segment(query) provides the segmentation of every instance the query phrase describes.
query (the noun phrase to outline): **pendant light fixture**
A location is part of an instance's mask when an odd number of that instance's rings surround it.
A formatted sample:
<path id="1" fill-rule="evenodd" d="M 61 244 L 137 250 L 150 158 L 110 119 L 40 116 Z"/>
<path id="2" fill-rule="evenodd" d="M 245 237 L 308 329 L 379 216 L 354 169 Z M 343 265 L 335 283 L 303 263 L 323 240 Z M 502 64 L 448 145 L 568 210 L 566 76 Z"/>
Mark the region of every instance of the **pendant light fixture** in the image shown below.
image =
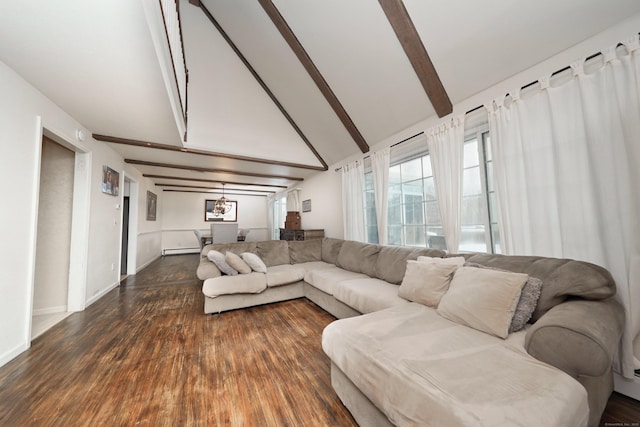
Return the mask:
<path id="1" fill-rule="evenodd" d="M 222 191 L 222 197 L 216 200 L 214 205 L 213 212 L 214 216 L 218 217 L 227 213 L 231 210 L 232 206 L 225 197 L 224 194 L 225 183 L 222 183 L 223 188 Z"/>

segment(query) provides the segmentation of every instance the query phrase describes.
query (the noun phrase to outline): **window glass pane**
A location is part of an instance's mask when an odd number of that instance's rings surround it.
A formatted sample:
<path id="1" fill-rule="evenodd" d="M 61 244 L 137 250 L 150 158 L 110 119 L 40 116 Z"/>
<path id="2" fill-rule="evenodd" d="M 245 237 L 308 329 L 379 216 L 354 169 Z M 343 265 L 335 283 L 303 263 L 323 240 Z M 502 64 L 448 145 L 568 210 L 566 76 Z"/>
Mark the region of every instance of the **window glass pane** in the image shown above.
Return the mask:
<path id="1" fill-rule="evenodd" d="M 412 225 L 424 224 L 424 220 L 423 205 L 422 203 L 413 203 L 409 204 L 404 204 L 405 219 L 403 224 Z"/>
<path id="2" fill-rule="evenodd" d="M 408 182 L 404 182 L 402 185 L 402 191 L 405 196 L 405 203 L 409 202 L 408 201 L 407 197 L 412 195 L 412 199 L 415 203 L 415 196 L 419 199 L 416 201 L 422 201 L 423 193 L 423 183 L 421 178 L 417 180 Z"/>
<path id="3" fill-rule="evenodd" d="M 472 141 L 465 142 L 464 147 L 463 162 L 464 160 L 464 168 L 466 168 L 479 165 L 478 147 L 477 143 L 477 139 L 470 140 Z"/>
<path id="4" fill-rule="evenodd" d="M 378 237 L 377 226 L 368 226 L 367 229 L 367 242 L 372 243 L 377 243 L 379 242 Z"/>
<path id="5" fill-rule="evenodd" d="M 487 250 L 486 238 L 484 225 L 473 225 L 471 226 L 463 226 L 461 230 L 460 242 L 459 251 L 480 252 L 486 252 Z"/>
<path id="6" fill-rule="evenodd" d="M 480 176 L 480 170 L 479 166 L 463 170 L 463 196 L 474 195 L 482 194 L 482 184 Z"/>
<path id="7" fill-rule="evenodd" d="M 402 202 L 402 198 L 401 185 L 393 185 L 389 187 L 388 194 L 388 202 L 389 206 L 396 205 L 400 205 Z"/>
<path id="8" fill-rule="evenodd" d="M 437 225 L 441 226 L 442 222 L 441 222 L 439 209 L 437 201 L 427 201 L 425 204 L 425 213 L 426 219 L 425 223 L 428 225 Z"/>
<path id="9" fill-rule="evenodd" d="M 424 177 L 428 177 L 433 176 L 432 167 L 430 159 L 430 155 L 427 155 L 422 157 L 423 171 L 423 175 Z"/>
<path id="10" fill-rule="evenodd" d="M 437 196 L 435 186 L 434 178 L 433 177 L 429 177 L 424 179 L 424 189 L 425 199 L 426 201 L 430 201 L 437 200 Z"/>
<path id="11" fill-rule="evenodd" d="M 402 205 L 397 205 L 393 206 L 389 205 L 388 208 L 388 225 L 398 225 L 402 224 Z"/>
<path id="12" fill-rule="evenodd" d="M 402 226 L 398 225 L 389 225 L 388 228 L 388 243 L 392 245 L 402 245 Z"/>
<path id="13" fill-rule="evenodd" d="M 396 165 L 389 168 L 389 184 L 392 185 L 401 183 L 400 166 L 401 165 Z"/>
<path id="14" fill-rule="evenodd" d="M 444 238 L 444 234 L 443 230 L 441 226 L 437 227 L 431 227 L 427 226 L 427 247 L 437 249 L 446 250 L 446 243 Z"/>
<path id="15" fill-rule="evenodd" d="M 413 226 L 405 226 L 405 245 L 410 246 L 418 246 L 425 247 L 426 245 L 425 233 L 425 229 L 424 225 L 417 225 Z"/>
<path id="16" fill-rule="evenodd" d="M 493 238 L 494 252 L 498 254 L 502 253 L 501 247 L 501 243 L 499 230 L 497 224 L 492 224 L 492 232 Z"/>
<path id="17" fill-rule="evenodd" d="M 483 196 L 481 194 L 474 196 L 470 196 L 463 198 L 462 205 L 462 211 L 461 222 L 463 226 L 469 226 L 480 225 L 484 226 L 484 209 Z"/>
<path id="18" fill-rule="evenodd" d="M 374 187 L 373 178 L 373 174 L 371 173 L 365 173 L 364 177 L 365 181 L 365 190 L 372 190 Z"/>
<path id="19" fill-rule="evenodd" d="M 421 160 L 422 159 L 418 158 L 401 164 L 401 172 L 402 180 L 405 181 L 420 179 L 422 178 L 422 171 Z"/>

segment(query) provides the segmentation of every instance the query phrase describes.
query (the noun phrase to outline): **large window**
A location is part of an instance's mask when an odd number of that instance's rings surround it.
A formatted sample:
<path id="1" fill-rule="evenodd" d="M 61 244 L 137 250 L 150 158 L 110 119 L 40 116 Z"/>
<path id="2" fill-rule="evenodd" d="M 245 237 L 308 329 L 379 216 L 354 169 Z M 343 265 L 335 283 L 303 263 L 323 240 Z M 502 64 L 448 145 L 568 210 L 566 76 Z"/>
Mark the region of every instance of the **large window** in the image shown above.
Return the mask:
<path id="1" fill-rule="evenodd" d="M 389 172 L 388 215 L 388 244 L 397 245 L 446 249 L 444 235 L 429 153 L 423 153 L 406 157 L 391 164 Z M 489 134 L 485 125 L 467 132 L 464 147 L 463 193 L 461 220 L 462 224 L 459 251 L 464 252 L 491 252 L 500 253 L 498 226 L 495 216 L 496 200 L 492 177 L 493 165 L 491 155 Z M 372 173 L 369 169 L 365 174 L 365 218 L 368 242 L 377 244 L 378 240 L 375 205 L 375 196 Z"/>

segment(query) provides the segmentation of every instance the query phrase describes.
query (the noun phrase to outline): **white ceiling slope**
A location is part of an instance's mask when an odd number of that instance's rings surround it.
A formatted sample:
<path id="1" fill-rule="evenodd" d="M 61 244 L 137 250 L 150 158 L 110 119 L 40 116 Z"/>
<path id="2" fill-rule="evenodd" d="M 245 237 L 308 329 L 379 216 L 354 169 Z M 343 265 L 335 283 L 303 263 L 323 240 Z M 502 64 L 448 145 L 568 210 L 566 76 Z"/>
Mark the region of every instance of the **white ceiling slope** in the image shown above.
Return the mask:
<path id="1" fill-rule="evenodd" d="M 95 134 L 182 147 L 143 10 L 142 0 L 31 0 L 9 1 L 0 1 L 0 59 Z M 135 166 L 159 184 L 175 185 L 177 189 L 198 191 L 228 182 L 227 189 L 278 191 L 285 186 L 296 186 L 322 164 L 198 7 L 180 0 L 186 60 L 190 74 L 187 148 L 303 165 L 272 164 L 117 144 L 110 145 L 126 159 L 157 164 Z M 639 0 L 448 0 L 403 0 L 407 10 L 451 100 L 455 104 L 606 29 L 640 11 Z M 377 0 L 272 0 L 370 147 L 436 114 Z M 326 163 L 330 165 L 361 151 L 260 5 L 258 0 L 201 0 Z"/>

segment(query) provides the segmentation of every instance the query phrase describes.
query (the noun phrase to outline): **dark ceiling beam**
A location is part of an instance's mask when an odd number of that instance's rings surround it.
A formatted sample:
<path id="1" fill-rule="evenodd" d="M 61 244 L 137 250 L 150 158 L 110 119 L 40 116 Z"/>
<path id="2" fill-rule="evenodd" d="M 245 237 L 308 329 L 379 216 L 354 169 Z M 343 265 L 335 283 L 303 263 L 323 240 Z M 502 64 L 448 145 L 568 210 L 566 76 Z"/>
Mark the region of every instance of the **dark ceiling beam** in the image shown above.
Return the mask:
<path id="1" fill-rule="evenodd" d="M 215 195 L 219 193 L 213 193 L 208 191 L 196 190 L 174 189 L 162 189 L 163 192 L 171 192 L 192 193 L 206 194 Z M 239 195 L 243 196 L 262 197 L 266 197 L 265 195 L 251 194 L 245 194 L 231 193 L 225 192 L 225 195 Z"/>
<path id="2" fill-rule="evenodd" d="M 126 163 L 135 165 L 159 167 L 177 169 L 195 171 L 201 172 L 218 173 L 246 176 L 256 177 L 260 178 L 279 179 L 298 181 L 303 181 L 305 178 L 298 177 L 294 177 L 282 175 L 266 174 L 247 172 L 236 171 L 224 169 L 207 168 L 188 165 L 181 165 L 146 161 L 131 159 L 125 159 Z"/>
<path id="3" fill-rule="evenodd" d="M 228 189 L 230 188 L 225 189 L 222 187 L 205 186 L 191 185 L 174 184 L 164 183 L 156 183 L 155 186 L 165 187 L 188 188 L 206 189 L 219 191 L 223 191 L 228 192 L 229 190 L 233 191 L 237 191 L 257 193 L 275 193 L 275 191 L 267 190 L 240 189 Z M 241 194 L 239 193 L 233 193 L 236 194 Z"/>
<path id="4" fill-rule="evenodd" d="M 321 171 L 327 170 L 326 167 L 301 164 L 281 161 L 264 159 L 237 155 L 207 151 L 151 142 L 130 139 L 98 134 L 92 134 L 93 138 L 100 141 L 140 147 L 186 153 L 205 156 L 225 158 L 242 161 L 289 167 L 312 170 Z"/>
<path id="5" fill-rule="evenodd" d="M 414 25 L 402 1 L 403 0 L 379 0 L 380 4 L 415 71 L 430 101 L 439 117 L 444 117 L 452 112 L 452 104 L 445 89 Z"/>
<path id="6" fill-rule="evenodd" d="M 210 12 L 200 0 L 190 0 L 190 3 L 200 8 L 213 25 L 235 53 L 265 92 L 305 143 L 309 149 L 323 166 L 323 170 L 328 170 L 328 166 L 324 160 L 317 151 L 283 106 L 279 101 L 260 76 L 235 44 Z"/>
<path id="7" fill-rule="evenodd" d="M 296 36 L 271 0 L 258 0 L 261 5 L 274 24 L 317 86 L 360 149 L 364 154 L 370 150 L 369 146 L 336 96 L 320 72 L 317 68 Z"/>
<path id="8" fill-rule="evenodd" d="M 258 187 L 281 188 L 287 189 L 288 187 L 284 185 L 265 184 L 261 184 L 241 182 L 237 182 L 225 180 L 219 180 L 199 178 L 194 178 L 174 176 L 170 176 L 154 174 L 143 174 L 143 177 L 154 179 L 162 179 L 184 181 L 202 182 L 221 183 L 234 185 L 251 186 Z"/>

